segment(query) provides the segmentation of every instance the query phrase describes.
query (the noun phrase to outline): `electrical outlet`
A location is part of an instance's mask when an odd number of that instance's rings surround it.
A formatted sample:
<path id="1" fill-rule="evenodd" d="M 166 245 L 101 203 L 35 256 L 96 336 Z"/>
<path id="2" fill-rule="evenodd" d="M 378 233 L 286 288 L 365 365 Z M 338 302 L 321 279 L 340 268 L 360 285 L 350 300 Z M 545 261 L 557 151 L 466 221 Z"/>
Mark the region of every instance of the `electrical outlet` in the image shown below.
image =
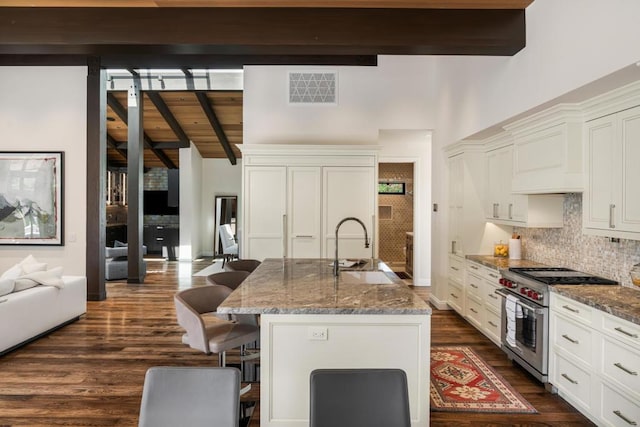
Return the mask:
<path id="1" fill-rule="evenodd" d="M 309 327 L 308 330 L 308 339 L 311 340 L 327 340 L 328 338 L 328 331 L 326 327 Z"/>

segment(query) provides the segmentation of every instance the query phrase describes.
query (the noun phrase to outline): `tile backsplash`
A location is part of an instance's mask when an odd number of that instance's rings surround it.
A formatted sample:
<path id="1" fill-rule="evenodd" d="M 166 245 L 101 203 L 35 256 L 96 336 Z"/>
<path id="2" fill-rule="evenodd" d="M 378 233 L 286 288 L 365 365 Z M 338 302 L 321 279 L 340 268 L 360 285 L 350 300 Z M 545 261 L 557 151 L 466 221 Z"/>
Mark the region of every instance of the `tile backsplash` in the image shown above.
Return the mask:
<path id="1" fill-rule="evenodd" d="M 521 235 L 523 248 L 523 258 L 550 265 L 570 268 L 609 278 L 619 282 L 624 286 L 632 287 L 629 272 L 633 265 L 640 262 L 640 241 L 621 239 L 617 242 L 611 242 L 609 238 L 605 237 L 586 235 L 582 234 L 582 193 L 570 193 L 565 195 L 564 204 L 564 227 L 560 229 L 526 228 L 514 227 L 514 232 Z"/>

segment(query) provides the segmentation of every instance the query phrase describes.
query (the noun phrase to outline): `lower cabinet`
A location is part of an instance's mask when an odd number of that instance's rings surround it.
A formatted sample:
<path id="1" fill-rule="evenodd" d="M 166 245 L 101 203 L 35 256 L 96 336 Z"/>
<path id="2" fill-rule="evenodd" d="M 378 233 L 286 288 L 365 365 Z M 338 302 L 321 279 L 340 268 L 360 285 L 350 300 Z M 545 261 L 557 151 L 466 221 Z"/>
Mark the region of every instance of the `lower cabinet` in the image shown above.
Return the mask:
<path id="1" fill-rule="evenodd" d="M 449 254 L 449 267 L 447 293 L 447 302 L 449 306 L 463 316 L 465 315 L 465 303 L 464 280 L 464 258 L 453 254 Z"/>
<path id="2" fill-rule="evenodd" d="M 475 327 L 490 339 L 497 345 L 501 346 L 501 316 L 502 311 L 501 298 L 494 292 L 498 287 L 499 274 L 497 270 L 493 270 L 475 262 L 466 260 L 465 295 L 465 300 L 466 310 L 464 317 Z"/>
<path id="3" fill-rule="evenodd" d="M 551 293 L 550 310 L 550 365 L 549 380 L 561 396 L 598 425 L 615 426 L 640 425 L 640 326 L 564 297 L 555 293 Z"/>

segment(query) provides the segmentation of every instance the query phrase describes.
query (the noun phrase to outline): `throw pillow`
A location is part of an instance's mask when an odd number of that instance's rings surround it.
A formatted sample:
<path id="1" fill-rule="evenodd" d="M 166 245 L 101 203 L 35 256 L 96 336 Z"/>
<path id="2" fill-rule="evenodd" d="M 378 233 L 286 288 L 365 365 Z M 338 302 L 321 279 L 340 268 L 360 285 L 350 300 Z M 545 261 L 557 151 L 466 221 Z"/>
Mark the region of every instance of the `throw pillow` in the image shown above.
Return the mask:
<path id="1" fill-rule="evenodd" d="M 47 263 L 40 263 L 36 262 L 36 263 L 27 264 L 22 266 L 23 275 L 25 274 L 29 274 L 34 272 L 45 271 L 47 268 Z"/>
<path id="2" fill-rule="evenodd" d="M 61 278 L 63 270 L 63 267 L 57 267 L 50 270 L 33 272 L 22 276 L 15 280 L 14 292 L 17 292 L 34 287 L 41 284 L 48 286 L 53 286 L 59 288 L 63 288 L 64 284 Z"/>
<path id="3" fill-rule="evenodd" d="M 23 274 L 22 272 L 22 268 L 20 264 L 16 264 L 6 271 L 0 276 L 0 279 L 9 279 L 13 280 L 17 278 Z"/>
<path id="4" fill-rule="evenodd" d="M 0 278 L 0 296 L 6 295 L 13 292 L 14 290 L 14 285 L 15 279 L 11 278 L 7 278 L 3 279 Z"/>
<path id="5" fill-rule="evenodd" d="M 14 284 L 14 288 L 13 292 L 19 292 L 39 285 L 40 284 L 36 281 L 32 279 L 26 278 L 20 278 L 15 280 Z"/>

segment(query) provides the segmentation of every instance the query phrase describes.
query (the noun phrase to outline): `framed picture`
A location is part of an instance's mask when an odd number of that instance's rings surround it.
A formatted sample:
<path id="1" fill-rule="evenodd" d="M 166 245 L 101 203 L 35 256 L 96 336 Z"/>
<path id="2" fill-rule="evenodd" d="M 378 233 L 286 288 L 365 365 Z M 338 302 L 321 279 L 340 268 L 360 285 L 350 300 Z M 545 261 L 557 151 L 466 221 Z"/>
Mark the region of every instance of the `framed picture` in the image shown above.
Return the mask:
<path id="1" fill-rule="evenodd" d="M 0 152 L 0 245 L 63 245 L 63 181 L 64 177 L 63 170 L 64 152 Z"/>

